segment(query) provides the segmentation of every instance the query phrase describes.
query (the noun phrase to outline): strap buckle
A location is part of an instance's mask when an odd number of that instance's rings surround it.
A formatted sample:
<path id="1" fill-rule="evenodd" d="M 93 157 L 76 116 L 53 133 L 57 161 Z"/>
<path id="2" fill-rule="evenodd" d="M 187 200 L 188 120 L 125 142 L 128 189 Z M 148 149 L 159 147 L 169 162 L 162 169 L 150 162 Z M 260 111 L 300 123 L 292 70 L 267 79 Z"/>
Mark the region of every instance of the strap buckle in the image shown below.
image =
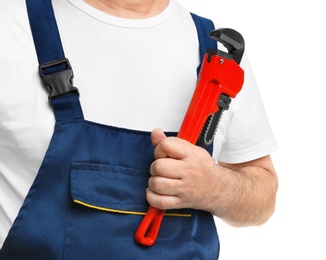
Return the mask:
<path id="1" fill-rule="evenodd" d="M 73 86 L 73 79 L 74 75 L 70 63 L 68 59 L 64 58 L 64 59 L 57 60 L 49 62 L 39 65 L 39 73 L 43 83 L 50 93 L 49 96 L 49 101 L 51 104 L 51 99 L 55 97 L 67 95 L 72 93 L 76 93 L 79 97 L 79 93 L 78 88 Z"/>

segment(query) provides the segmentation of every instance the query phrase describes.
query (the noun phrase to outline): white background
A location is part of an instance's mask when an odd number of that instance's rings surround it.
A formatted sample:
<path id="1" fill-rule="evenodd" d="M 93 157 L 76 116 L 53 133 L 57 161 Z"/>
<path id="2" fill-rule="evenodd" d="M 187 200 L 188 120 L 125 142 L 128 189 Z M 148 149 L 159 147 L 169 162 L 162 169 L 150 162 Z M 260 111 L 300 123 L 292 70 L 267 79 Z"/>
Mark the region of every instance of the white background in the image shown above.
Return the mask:
<path id="1" fill-rule="evenodd" d="M 240 228 L 232 228 L 218 220 L 218 227 L 221 243 L 220 260 L 326 260 L 326 183 L 325 179 L 326 145 L 326 91 L 326 9 L 323 4 L 324 0 L 274 0 L 270 1 L 258 0 L 179 0 L 180 3 L 196 14 L 210 18 L 221 25 L 235 29 L 242 34 L 246 42 L 246 50 L 257 80 L 273 130 L 280 148 L 272 157 L 279 176 L 279 187 L 277 208 L 275 213 L 268 223 L 260 227 Z"/>

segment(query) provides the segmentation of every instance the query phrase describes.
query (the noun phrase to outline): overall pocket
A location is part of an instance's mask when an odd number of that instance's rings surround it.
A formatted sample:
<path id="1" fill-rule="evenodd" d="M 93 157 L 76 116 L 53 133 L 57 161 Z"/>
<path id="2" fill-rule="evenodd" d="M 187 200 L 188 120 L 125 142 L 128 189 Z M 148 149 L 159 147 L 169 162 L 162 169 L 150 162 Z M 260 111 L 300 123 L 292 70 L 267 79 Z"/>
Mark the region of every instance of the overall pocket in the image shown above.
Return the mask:
<path id="1" fill-rule="evenodd" d="M 65 241 L 65 259 L 114 259 L 119 256 L 119 259 L 142 259 L 136 256 L 142 257 L 148 253 L 157 251 L 158 255 L 167 255 L 162 253 L 162 250 L 168 250 L 168 247 L 155 247 L 149 248 L 138 245 L 134 240 L 134 235 L 137 228 L 147 211 L 149 205 L 146 200 L 145 192 L 148 185 L 149 174 L 148 170 L 141 170 L 106 164 L 73 162 L 71 165 L 70 174 L 70 188 L 72 203 L 67 222 Z M 166 217 L 164 217 L 157 242 L 158 245 L 161 241 L 164 245 L 167 241 L 179 241 L 178 237 L 184 238 L 190 225 L 191 214 L 191 210 L 167 211 Z M 91 249 L 97 248 L 96 252 Z"/>
<path id="2" fill-rule="evenodd" d="M 145 193 L 149 176 L 148 171 L 133 169 L 119 166 L 115 166 L 104 164 L 80 163 L 72 163 L 70 171 L 70 183 L 71 195 L 74 202 L 81 205 L 95 209 L 110 212 L 130 214 L 142 214 L 147 209 Z"/>

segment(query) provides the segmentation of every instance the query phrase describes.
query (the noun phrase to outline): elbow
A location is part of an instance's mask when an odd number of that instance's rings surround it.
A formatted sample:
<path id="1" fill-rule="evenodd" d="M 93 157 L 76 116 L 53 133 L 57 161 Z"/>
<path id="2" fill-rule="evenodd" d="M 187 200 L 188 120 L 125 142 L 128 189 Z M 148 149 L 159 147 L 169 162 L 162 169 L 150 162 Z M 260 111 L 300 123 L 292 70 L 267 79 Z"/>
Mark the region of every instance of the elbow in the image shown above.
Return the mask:
<path id="1" fill-rule="evenodd" d="M 269 188 L 266 188 L 265 193 L 266 194 L 265 199 L 263 199 L 257 203 L 257 205 L 261 205 L 257 208 L 257 212 L 255 220 L 252 224 L 252 225 L 256 226 L 260 226 L 266 223 L 274 214 L 276 209 L 277 201 L 277 196 L 278 186 L 279 184 L 277 175 L 275 171 L 269 171 L 270 175 L 270 179 L 268 181 L 268 185 L 264 186 Z"/>
<path id="2" fill-rule="evenodd" d="M 268 191 L 265 190 L 265 196 L 260 197 L 257 201 L 254 200 L 253 203 L 248 205 L 240 210 L 234 214 L 232 218 L 224 219 L 226 223 L 234 227 L 243 227 L 256 226 L 260 226 L 268 222 L 274 214 L 276 209 L 278 182 L 276 175 L 275 175 L 274 179 L 268 187 L 269 187 Z"/>
<path id="3" fill-rule="evenodd" d="M 264 200 L 259 203 L 260 207 L 258 207 L 256 217 L 253 217 L 253 221 L 252 225 L 255 226 L 260 226 L 268 222 L 275 212 L 277 203 L 277 202 L 278 180 L 275 174 L 273 178 L 273 181 L 269 182 L 271 183 L 269 190 L 269 191 L 265 192 L 269 195 Z"/>
<path id="4" fill-rule="evenodd" d="M 268 206 L 264 208 L 264 210 L 258 214 L 255 222 L 251 224 L 254 226 L 260 226 L 268 222 L 273 215 L 274 215 L 276 207 L 276 198 L 271 202 L 270 202 Z"/>
<path id="5" fill-rule="evenodd" d="M 236 228 L 245 227 L 255 226 L 259 226 L 263 225 L 269 221 L 269 220 L 273 215 L 275 211 L 275 204 L 268 207 L 265 206 L 259 209 L 255 212 L 246 212 L 242 214 L 241 213 L 236 216 L 232 218 L 228 218 L 228 219 L 224 218 L 223 221 L 229 225 Z"/>

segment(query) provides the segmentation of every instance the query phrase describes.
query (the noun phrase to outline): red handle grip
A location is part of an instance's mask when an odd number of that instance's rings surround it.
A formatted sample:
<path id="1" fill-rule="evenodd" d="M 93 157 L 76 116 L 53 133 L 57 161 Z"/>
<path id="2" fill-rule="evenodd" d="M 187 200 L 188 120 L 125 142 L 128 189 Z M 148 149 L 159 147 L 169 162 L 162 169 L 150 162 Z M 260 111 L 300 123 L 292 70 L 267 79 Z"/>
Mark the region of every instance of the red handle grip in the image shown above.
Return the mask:
<path id="1" fill-rule="evenodd" d="M 244 81 L 244 72 L 234 60 L 229 60 L 216 55 L 213 56 L 208 59 L 208 54 L 206 54 L 204 60 L 201 70 L 199 80 L 178 135 L 178 137 L 188 141 L 195 145 L 208 117 L 219 110 L 218 102 L 222 93 L 231 97 L 234 98 L 241 89 Z M 148 211 L 138 228 L 135 235 L 135 238 L 137 242 L 143 245 L 150 246 L 155 243 L 165 211 L 150 206 Z"/>
<path id="2" fill-rule="evenodd" d="M 150 206 L 144 218 L 138 228 L 135 234 L 135 240 L 140 244 L 148 246 L 152 246 L 155 242 L 158 235 L 158 234 L 163 217 L 165 211 L 154 207 Z"/>

